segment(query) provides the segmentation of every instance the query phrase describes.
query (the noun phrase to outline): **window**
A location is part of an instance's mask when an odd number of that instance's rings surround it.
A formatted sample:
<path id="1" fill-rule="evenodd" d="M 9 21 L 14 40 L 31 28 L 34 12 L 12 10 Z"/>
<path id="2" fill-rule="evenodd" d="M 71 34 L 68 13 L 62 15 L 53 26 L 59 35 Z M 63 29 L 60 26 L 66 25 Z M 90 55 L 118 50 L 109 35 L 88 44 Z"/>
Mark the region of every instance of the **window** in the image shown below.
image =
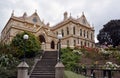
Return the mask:
<path id="1" fill-rule="evenodd" d="M 33 19 L 34 24 L 35 23 L 37 22 L 37 18 L 35 16 Z"/>
<path id="2" fill-rule="evenodd" d="M 91 41 L 93 38 L 93 34 L 91 32 Z"/>
<path id="3" fill-rule="evenodd" d="M 75 36 L 75 27 L 73 27 L 73 33 Z"/>
<path id="4" fill-rule="evenodd" d="M 85 47 L 86 45 L 86 40 L 84 43 Z"/>
<path id="5" fill-rule="evenodd" d="M 80 36 L 82 36 L 82 29 L 80 29 Z"/>
<path id="6" fill-rule="evenodd" d="M 69 47 L 69 40 L 67 40 L 67 47 Z"/>
<path id="7" fill-rule="evenodd" d="M 89 35 L 88 34 L 89 34 L 87 30 L 87 39 L 88 37 L 89 39 Z"/>
<path id="8" fill-rule="evenodd" d="M 74 40 L 74 46 L 76 46 L 76 40 Z"/>
<path id="9" fill-rule="evenodd" d="M 58 35 L 58 32 L 56 32 L 56 35 Z"/>
<path id="10" fill-rule="evenodd" d="M 89 46 L 89 41 L 88 43 L 88 48 Z"/>
<path id="11" fill-rule="evenodd" d="M 69 28 L 67 26 L 66 30 L 67 28 L 67 35 L 69 35 Z"/>
<path id="12" fill-rule="evenodd" d="M 61 33 L 62 31 L 62 36 L 64 36 L 64 32 L 62 28 Z"/>
<path id="13" fill-rule="evenodd" d="M 86 34 L 84 29 L 84 37 L 86 37 Z"/>
<path id="14" fill-rule="evenodd" d="M 81 46 L 83 46 L 83 42 L 81 40 Z"/>

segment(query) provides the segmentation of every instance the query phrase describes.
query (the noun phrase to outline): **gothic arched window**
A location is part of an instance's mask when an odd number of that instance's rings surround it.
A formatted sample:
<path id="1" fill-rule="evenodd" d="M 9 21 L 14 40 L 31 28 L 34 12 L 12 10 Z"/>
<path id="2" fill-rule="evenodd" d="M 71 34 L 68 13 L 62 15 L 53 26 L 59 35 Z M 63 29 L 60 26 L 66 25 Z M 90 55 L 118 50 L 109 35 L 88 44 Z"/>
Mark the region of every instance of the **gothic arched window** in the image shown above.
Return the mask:
<path id="1" fill-rule="evenodd" d="M 69 35 L 69 28 L 67 26 L 66 30 L 67 28 L 67 35 Z"/>
<path id="2" fill-rule="evenodd" d="M 82 36 L 82 29 L 80 29 L 80 36 Z"/>
<path id="3" fill-rule="evenodd" d="M 64 36 L 64 30 L 62 28 L 61 33 L 62 31 L 62 36 Z"/>
<path id="4" fill-rule="evenodd" d="M 75 36 L 75 27 L 73 27 L 73 33 Z"/>

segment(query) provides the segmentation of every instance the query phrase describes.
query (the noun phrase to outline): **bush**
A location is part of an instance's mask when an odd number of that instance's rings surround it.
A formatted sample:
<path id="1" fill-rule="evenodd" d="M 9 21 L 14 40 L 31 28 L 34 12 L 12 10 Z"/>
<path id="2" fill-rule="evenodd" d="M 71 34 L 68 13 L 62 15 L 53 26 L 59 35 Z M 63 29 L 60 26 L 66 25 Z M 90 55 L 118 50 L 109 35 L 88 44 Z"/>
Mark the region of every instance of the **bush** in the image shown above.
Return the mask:
<path id="1" fill-rule="evenodd" d="M 10 54 L 1 54 L 0 57 L 0 78 L 16 78 L 17 76 L 17 70 L 16 66 L 18 65 L 19 61 L 14 57 Z"/>
<path id="2" fill-rule="evenodd" d="M 72 52 L 73 50 L 69 48 L 64 48 L 66 49 L 62 49 L 62 56 L 61 54 L 62 61 L 65 66 L 65 68 L 69 70 L 73 70 L 74 68 L 75 67 L 76 67 L 80 59 L 80 55 L 76 54 L 77 53 Z"/>

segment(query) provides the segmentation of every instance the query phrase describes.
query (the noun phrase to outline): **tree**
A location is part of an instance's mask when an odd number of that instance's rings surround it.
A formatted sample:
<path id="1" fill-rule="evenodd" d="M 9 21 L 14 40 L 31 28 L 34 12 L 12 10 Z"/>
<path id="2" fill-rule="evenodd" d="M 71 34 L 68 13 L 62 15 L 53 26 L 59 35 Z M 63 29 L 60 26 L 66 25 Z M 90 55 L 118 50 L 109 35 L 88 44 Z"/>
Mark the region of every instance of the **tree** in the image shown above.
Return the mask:
<path id="1" fill-rule="evenodd" d="M 115 46 L 113 47 L 120 45 L 120 20 L 112 20 L 110 21 L 106 24 L 105 24 L 101 30 L 100 29 L 98 36 L 97 34 L 97 39 L 98 39 L 100 44 L 104 44 L 106 42 L 108 46 L 109 44 Z"/>
<path id="2" fill-rule="evenodd" d="M 24 54 L 25 51 L 25 56 L 28 57 L 33 57 L 37 54 L 35 53 L 38 53 L 40 49 L 40 42 L 39 41 L 32 33 L 28 32 L 22 32 L 24 33 L 20 33 L 15 36 L 12 41 L 10 45 L 12 46 L 12 50 L 14 50 L 12 52 L 14 56 L 16 56 L 20 58 L 23 58 Z M 25 41 L 23 38 L 23 35 L 25 34 L 29 35 L 29 39 Z"/>

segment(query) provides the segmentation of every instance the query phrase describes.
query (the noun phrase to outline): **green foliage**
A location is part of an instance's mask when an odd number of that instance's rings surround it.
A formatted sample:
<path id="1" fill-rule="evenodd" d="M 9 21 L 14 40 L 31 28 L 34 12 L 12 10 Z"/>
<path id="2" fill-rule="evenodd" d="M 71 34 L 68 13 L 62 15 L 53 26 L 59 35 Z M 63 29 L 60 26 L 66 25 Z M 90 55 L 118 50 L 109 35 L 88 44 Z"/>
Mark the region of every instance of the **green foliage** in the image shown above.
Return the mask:
<path id="1" fill-rule="evenodd" d="M 10 54 L 1 54 L 0 57 L 0 78 L 16 78 L 17 74 L 17 70 L 16 66 L 18 65 L 19 61 Z"/>
<path id="2" fill-rule="evenodd" d="M 4 54 L 2 53 L 6 54 L 10 52 L 10 48 L 9 44 L 4 44 L 0 43 L 0 54 Z"/>
<path id="3" fill-rule="evenodd" d="M 15 58 L 10 54 L 5 55 L 7 54 L 1 54 L 0 57 L 0 67 L 6 67 L 4 68 L 8 67 L 12 67 L 17 66 L 14 64 L 17 64 L 16 58 Z"/>
<path id="4" fill-rule="evenodd" d="M 110 44 L 114 46 L 114 47 L 120 45 L 120 33 L 119 35 L 120 31 L 120 20 L 112 20 L 110 21 L 106 24 L 104 26 L 100 31 L 98 35 L 97 34 L 97 39 L 98 39 L 100 44 L 102 44 L 106 42 L 108 43 L 106 44 Z"/>
<path id="5" fill-rule="evenodd" d="M 15 36 L 12 41 L 10 45 L 12 46 L 12 51 L 13 49 L 12 53 L 13 55 L 18 57 L 21 58 L 23 57 L 25 51 L 25 56 L 29 58 L 30 57 L 34 57 L 36 54 L 37 53 L 40 51 L 40 43 L 36 37 L 31 33 L 27 32 L 23 32 L 23 33 L 20 33 Z M 28 40 L 24 40 L 23 37 L 24 34 L 25 34 L 29 35 L 29 39 Z"/>
<path id="6" fill-rule="evenodd" d="M 69 48 L 64 48 L 66 49 L 62 49 L 62 56 L 61 54 L 62 61 L 65 66 L 65 68 L 69 70 L 73 70 L 77 65 L 77 63 L 78 63 L 80 59 L 80 55 L 73 52 L 72 53 L 73 50 Z"/>

